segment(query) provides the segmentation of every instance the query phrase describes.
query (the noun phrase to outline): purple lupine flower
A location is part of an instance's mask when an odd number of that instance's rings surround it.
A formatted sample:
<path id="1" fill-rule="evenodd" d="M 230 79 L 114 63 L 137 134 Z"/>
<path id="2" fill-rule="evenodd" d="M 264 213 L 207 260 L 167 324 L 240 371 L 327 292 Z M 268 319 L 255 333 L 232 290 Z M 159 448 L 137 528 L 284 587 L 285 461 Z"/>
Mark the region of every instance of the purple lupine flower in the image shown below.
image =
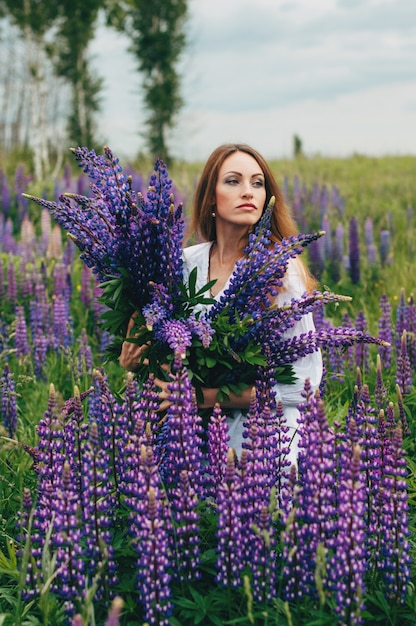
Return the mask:
<path id="1" fill-rule="evenodd" d="M 7 298 L 10 303 L 14 305 L 17 301 L 17 297 L 18 293 L 17 284 L 16 273 L 14 264 L 12 256 L 9 254 L 8 260 L 7 275 Z"/>
<path id="2" fill-rule="evenodd" d="M 366 518 L 368 537 L 368 544 L 370 548 L 377 539 L 377 528 L 376 517 L 378 496 L 380 488 L 381 466 L 380 453 L 381 443 L 378 434 L 378 417 L 377 412 L 371 404 L 371 400 L 368 385 L 364 383 L 359 393 L 358 401 L 356 405 L 354 418 L 355 422 L 357 441 L 360 446 L 361 450 L 360 456 L 362 479 L 366 492 Z"/>
<path id="3" fill-rule="evenodd" d="M 112 546 L 112 534 L 110 528 L 115 512 L 115 499 L 111 492 L 112 488 L 111 480 L 112 468 L 110 453 L 102 447 L 99 437 L 97 424 L 93 421 L 90 426 L 89 437 L 84 444 L 82 452 L 82 466 L 81 491 L 83 530 L 85 538 L 85 545 L 86 567 L 87 573 L 91 579 L 100 571 L 104 587 L 108 585 L 110 589 L 115 583 L 115 574 L 116 567 L 113 556 L 114 550 Z M 102 591 L 98 591 L 98 596 L 102 596 Z M 105 572 L 101 571 L 105 563 Z"/>
<path id="4" fill-rule="evenodd" d="M 250 570 L 252 581 L 252 586 L 254 599 L 261 605 L 268 601 L 272 600 L 276 595 L 276 550 L 273 527 L 270 512 L 267 506 L 262 506 L 260 512 L 258 524 L 254 528 L 250 540 L 251 544 L 250 557 Z"/>
<path id="5" fill-rule="evenodd" d="M 298 476 L 299 491 L 297 495 L 297 503 L 298 511 L 295 520 L 298 526 L 297 535 L 300 548 L 302 552 L 301 568 L 297 573 L 299 577 L 299 593 L 313 596 L 315 592 L 315 583 L 314 579 L 317 548 L 320 543 L 326 551 L 333 546 L 335 527 L 335 458 L 335 438 L 326 418 L 324 402 L 320 399 L 318 391 L 313 396 L 309 383 L 305 387 L 305 401 L 299 405 L 300 417 L 299 437 Z M 290 567 L 288 563 L 286 574 L 290 577 Z"/>
<path id="6" fill-rule="evenodd" d="M 56 577 L 51 586 L 51 591 L 64 599 L 67 614 L 72 615 L 74 611 L 76 600 L 84 595 L 86 583 L 85 567 L 82 544 L 82 532 L 78 519 L 78 514 L 80 506 L 79 495 L 74 483 L 69 462 L 64 462 L 62 477 L 59 485 L 55 490 L 51 502 L 53 530 L 51 537 L 51 547 L 56 550 L 58 571 Z"/>
<path id="7" fill-rule="evenodd" d="M 390 230 L 381 230 L 380 235 L 380 254 L 381 262 L 383 266 L 390 262 L 391 262 L 390 257 Z"/>
<path id="8" fill-rule="evenodd" d="M 100 283 L 107 280 L 107 276 L 120 276 L 120 267 L 128 268 L 129 293 L 134 307 L 141 308 L 150 301 L 149 282 L 169 284 L 169 294 L 178 295 L 182 284 L 182 238 L 184 225 L 181 205 L 176 210 L 173 205 L 172 188 L 164 163 L 158 159 L 151 179 L 146 201 L 131 188 L 131 180 L 123 171 L 118 161 L 109 148 L 105 148 L 103 157 L 83 147 L 73 150 L 76 158 L 90 178 L 93 197 L 87 197 L 77 194 L 61 195 L 57 203 L 30 197 L 48 210 L 60 225 L 67 230 L 81 251 L 81 259 L 94 271 Z M 141 271 L 146 266 L 146 272 Z"/>
<path id="9" fill-rule="evenodd" d="M 391 306 L 388 298 L 386 294 L 383 294 L 380 299 L 380 308 L 381 314 L 378 325 L 379 334 L 379 338 L 386 342 L 386 345 L 380 346 L 379 352 L 382 363 L 385 368 L 391 367 L 392 361 L 391 357 L 392 353 L 392 345 L 393 339 L 391 315 Z"/>
<path id="10" fill-rule="evenodd" d="M 216 581 L 222 586 L 239 587 L 245 563 L 243 549 L 242 523 L 241 519 L 243 514 L 241 502 L 244 487 L 235 465 L 233 449 L 229 448 L 227 458 L 227 464 L 223 482 L 218 486 L 217 495 L 218 520 L 217 531 L 217 570 Z"/>
<path id="11" fill-rule="evenodd" d="M 9 367 L 8 363 L 6 363 L 0 380 L 0 413 L 4 426 L 6 429 L 10 438 L 14 438 L 16 434 L 18 422 L 17 413 L 17 404 L 14 377 Z"/>
<path id="12" fill-rule="evenodd" d="M 403 396 L 411 392 L 412 384 L 412 373 L 410 361 L 407 349 L 407 333 L 405 329 L 402 334 L 400 347 L 400 351 L 397 355 L 396 360 L 396 383 L 399 387 Z"/>
<path id="13" fill-rule="evenodd" d="M 1 190 L 0 197 L 1 212 L 6 216 L 9 216 L 11 205 L 11 195 L 7 177 L 2 168 L 0 171 Z"/>
<path id="14" fill-rule="evenodd" d="M 377 264 L 377 251 L 376 247 L 374 243 L 372 243 L 367 246 L 367 257 L 368 265 L 371 266 L 376 266 Z"/>
<path id="15" fill-rule="evenodd" d="M 92 276 L 90 268 L 85 264 L 82 264 L 81 274 L 80 297 L 81 302 L 83 303 L 87 310 L 91 305 L 92 299 L 92 291 L 91 278 Z"/>
<path id="16" fill-rule="evenodd" d="M 368 247 L 369 245 L 374 243 L 374 229 L 373 222 L 372 218 L 368 217 L 367 217 L 365 221 L 364 228 L 364 239 L 367 246 Z"/>
<path id="17" fill-rule="evenodd" d="M 15 343 L 16 355 L 21 361 L 25 356 L 29 354 L 30 350 L 28 343 L 27 330 L 24 308 L 23 306 L 16 306 L 16 320 Z"/>
<path id="18" fill-rule="evenodd" d="M 174 358 L 173 365 L 175 370 L 181 369 L 182 362 L 186 357 L 187 350 L 192 344 L 192 338 L 191 333 L 187 325 L 183 322 L 179 320 L 165 320 L 162 323 L 156 334 L 156 338 L 167 343 L 170 349 L 172 349 L 174 353 Z"/>
<path id="19" fill-rule="evenodd" d="M 69 310 L 69 303 L 61 293 L 53 299 L 53 334 L 51 338 L 51 344 L 56 348 L 62 348 L 67 347 L 71 344 L 72 338 L 72 322 Z"/>
<path id="20" fill-rule="evenodd" d="M 18 248 L 17 244 L 13 235 L 13 222 L 9 216 L 6 220 L 4 228 L 2 245 L 3 251 L 11 256 L 11 254 L 17 254 Z"/>
<path id="21" fill-rule="evenodd" d="M 407 587 L 410 580 L 410 565 L 411 559 L 410 554 L 408 508 L 407 483 L 406 478 L 407 474 L 406 461 L 402 447 L 402 431 L 399 424 L 395 431 L 391 444 L 390 454 L 386 455 L 383 468 L 381 497 L 383 501 L 382 510 L 382 522 L 380 526 L 380 549 L 377 560 L 379 571 L 383 572 L 383 577 L 386 584 L 386 595 L 398 603 L 402 603 L 407 592 Z"/>
<path id="22" fill-rule="evenodd" d="M 335 599 L 335 611 L 339 617 L 339 624 L 354 624 L 358 625 L 362 623 L 363 597 L 365 590 L 365 578 L 367 556 L 366 545 L 366 532 L 364 519 L 365 503 L 365 492 L 360 473 L 360 449 L 358 445 L 354 445 L 352 455 L 350 451 L 343 462 L 343 476 L 339 486 L 336 526 L 336 537 L 333 554 L 330 559 L 328 569 L 330 583 Z"/>
<path id="23" fill-rule="evenodd" d="M 80 494 L 82 493 L 82 482 L 83 468 L 82 453 L 85 443 L 88 438 L 88 426 L 85 420 L 83 411 L 81 395 L 77 386 L 75 386 L 73 398 L 69 400 L 67 405 L 62 409 L 61 414 L 65 421 L 63 430 L 64 438 L 65 453 L 67 460 L 70 464 L 75 486 Z"/>
<path id="24" fill-rule="evenodd" d="M 33 342 L 33 360 L 35 377 L 39 379 L 43 377 L 45 370 L 47 350 L 48 348 L 48 341 L 46 337 L 43 332 L 39 329 L 34 337 Z"/>
<path id="25" fill-rule="evenodd" d="M 208 428 L 208 466 L 206 492 L 215 498 L 217 486 L 223 482 L 226 465 L 229 437 L 228 430 L 228 426 L 226 422 L 226 416 L 222 411 L 220 406 L 217 402 L 213 409 Z"/>
<path id="26" fill-rule="evenodd" d="M 4 265 L 3 258 L 0 258 L 0 297 L 3 301 L 3 299 L 5 295 L 5 270 Z"/>
<path id="27" fill-rule="evenodd" d="M 180 472 L 180 481 L 177 486 L 170 490 L 168 494 L 175 532 L 175 547 L 178 555 L 176 576 L 181 581 L 190 581 L 198 579 L 202 576 L 199 569 L 200 563 L 200 554 L 199 515 L 197 508 L 199 501 L 197 495 L 188 478 L 188 473 L 184 470 Z"/>
<path id="28" fill-rule="evenodd" d="M 358 222 L 354 216 L 350 221 L 349 228 L 349 255 L 350 277 L 353 284 L 358 284 L 360 281 L 360 249 L 359 245 Z"/>
<path id="29" fill-rule="evenodd" d="M 206 316 L 202 316 L 198 319 L 194 318 L 196 317 L 192 315 L 187 319 L 187 324 L 193 335 L 197 336 L 200 340 L 204 348 L 208 348 L 210 346 L 212 338 L 215 332 Z"/>
<path id="30" fill-rule="evenodd" d="M 151 626 L 169 626 L 169 617 L 172 611 L 170 582 L 171 578 L 169 571 L 171 564 L 171 559 L 169 547 L 169 540 L 163 513 L 164 508 L 163 493 L 155 487 L 150 486 L 145 496 L 144 509 L 135 515 L 134 534 L 134 544 L 138 552 L 137 571 L 137 579 L 140 592 L 140 600 L 143 606 L 145 620 Z"/>
<path id="31" fill-rule="evenodd" d="M 178 479 L 181 471 L 185 470 L 193 488 L 199 496 L 203 495 L 204 472 L 202 446 L 202 419 L 198 413 L 193 388 L 187 374 L 186 368 L 177 372 L 168 386 L 169 392 L 168 400 L 171 403 L 166 412 L 166 420 L 160 436 L 159 444 L 161 451 L 160 472 L 165 484 L 169 487 L 174 485 Z"/>
<path id="32" fill-rule="evenodd" d="M 78 372 L 80 376 L 86 376 L 92 374 L 93 362 L 92 350 L 89 344 L 88 337 L 85 328 L 81 329 L 81 334 L 78 340 L 79 348 L 77 357 L 78 365 Z"/>

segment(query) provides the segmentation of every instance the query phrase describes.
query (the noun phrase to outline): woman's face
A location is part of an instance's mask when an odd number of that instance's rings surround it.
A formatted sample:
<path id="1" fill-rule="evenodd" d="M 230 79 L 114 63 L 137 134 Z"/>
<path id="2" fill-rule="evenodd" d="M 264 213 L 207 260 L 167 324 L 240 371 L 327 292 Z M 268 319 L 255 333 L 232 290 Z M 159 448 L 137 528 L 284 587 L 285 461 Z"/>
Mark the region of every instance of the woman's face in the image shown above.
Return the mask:
<path id="1" fill-rule="evenodd" d="M 215 220 L 217 229 L 223 225 L 230 224 L 249 227 L 257 223 L 262 214 L 266 199 L 265 177 L 257 161 L 250 155 L 244 152 L 237 151 L 225 159 L 219 171 L 215 191 L 216 216 Z"/>

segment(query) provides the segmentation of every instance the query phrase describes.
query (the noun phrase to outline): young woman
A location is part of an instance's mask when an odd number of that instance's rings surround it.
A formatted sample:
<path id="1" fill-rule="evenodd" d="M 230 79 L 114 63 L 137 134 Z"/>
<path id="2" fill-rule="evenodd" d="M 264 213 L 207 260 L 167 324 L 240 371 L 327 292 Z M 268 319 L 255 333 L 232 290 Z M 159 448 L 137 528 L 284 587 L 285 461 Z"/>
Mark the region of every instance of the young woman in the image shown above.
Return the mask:
<path id="1" fill-rule="evenodd" d="M 204 168 L 195 193 L 191 226 L 191 230 L 202 242 L 184 249 L 184 279 L 187 279 L 192 269 L 197 268 L 197 289 L 203 287 L 208 281 L 215 280 L 210 295 L 218 301 L 228 285 L 237 261 L 243 257 L 249 234 L 259 220 L 271 197 L 276 197 L 271 225 L 273 240 L 279 242 L 285 237 L 297 234 L 297 227 L 285 202 L 281 191 L 267 163 L 261 155 L 251 147 L 241 144 L 227 144 L 219 147 L 211 154 Z M 301 401 L 305 379 L 309 378 L 313 388 L 319 386 L 322 374 L 322 361 L 320 351 L 298 359 L 293 365 L 296 381 L 293 385 L 276 384 L 276 400 L 282 400 L 287 421 L 294 434 L 291 450 L 291 460 L 296 461 L 297 454 L 296 435 L 298 411 L 296 407 Z M 290 302 L 292 298 L 300 298 L 305 292 L 314 289 L 314 281 L 300 258 L 290 259 L 282 288 L 275 301 L 280 305 Z M 248 408 L 252 390 L 248 388 L 239 396 L 231 394 L 228 400 L 221 405 L 229 412 L 228 420 L 230 444 L 239 453 L 241 449 L 243 431 L 244 411 Z M 134 369 L 146 347 L 124 342 L 120 359 L 121 365 L 127 369 Z M 307 314 L 287 333 L 286 337 L 299 335 L 314 329 L 312 314 Z M 203 389 L 202 409 L 212 407 L 217 401 L 218 388 Z M 166 408 L 168 394 L 167 383 L 157 379 L 157 383 L 160 388 L 161 408 Z"/>

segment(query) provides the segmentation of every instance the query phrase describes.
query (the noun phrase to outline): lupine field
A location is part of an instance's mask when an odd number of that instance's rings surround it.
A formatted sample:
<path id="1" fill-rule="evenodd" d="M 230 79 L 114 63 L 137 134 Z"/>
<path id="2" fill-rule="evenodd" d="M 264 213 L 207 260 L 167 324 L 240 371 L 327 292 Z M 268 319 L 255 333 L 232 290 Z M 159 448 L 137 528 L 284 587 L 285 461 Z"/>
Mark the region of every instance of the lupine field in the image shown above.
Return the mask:
<path id="1" fill-rule="evenodd" d="M 282 406 L 270 393 L 270 372 L 263 368 L 247 415 L 245 447 L 239 459 L 227 445 L 225 415 L 218 404 L 211 413 L 199 413 L 185 366 L 176 368 L 170 386 L 172 403 L 165 415 L 158 412 L 158 395 L 151 376 L 143 384 L 105 356 L 112 338 L 102 326 L 103 305 L 97 276 L 81 259 L 73 238 L 68 238 L 47 209 L 28 200 L 23 192 L 55 201 L 62 192 L 90 196 L 88 176 L 69 164 L 61 178 L 43 186 L 34 183 L 21 165 L 14 173 L 0 171 L 0 350 L 0 626 L 47 625 L 94 626 L 227 624 L 275 626 L 374 625 L 416 625 L 416 491 L 415 432 L 416 304 L 413 297 L 416 206 L 415 158 L 372 159 L 356 156 L 343 161 L 318 159 L 276 162 L 274 169 L 303 234 L 324 230 L 326 235 L 308 244 L 305 255 L 322 291 L 349 296 L 313 309 L 318 333 L 333 340 L 329 349 L 323 347 L 325 374 L 319 393 L 314 394 L 306 381 L 300 412 L 300 452 L 297 469 L 286 460 L 289 441 Z M 175 202 L 184 202 L 185 221 L 199 167 L 176 166 L 172 173 Z M 150 172 L 126 168 L 135 189 L 146 196 Z M 375 342 L 336 342 L 339 334 L 370 333 Z"/>

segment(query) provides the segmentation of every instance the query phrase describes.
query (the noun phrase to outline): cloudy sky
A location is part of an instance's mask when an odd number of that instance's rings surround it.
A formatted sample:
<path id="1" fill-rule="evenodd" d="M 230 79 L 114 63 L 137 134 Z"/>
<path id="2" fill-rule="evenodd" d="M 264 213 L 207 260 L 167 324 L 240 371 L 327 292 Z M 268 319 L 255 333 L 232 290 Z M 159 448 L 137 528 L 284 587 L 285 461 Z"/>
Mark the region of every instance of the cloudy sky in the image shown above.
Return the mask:
<path id="1" fill-rule="evenodd" d="M 346 156 L 356 152 L 372 155 L 395 154 L 416 154 L 416 0 L 189 0 L 188 46 L 181 63 L 182 91 L 185 103 L 171 140 L 172 154 L 186 160 L 204 160 L 219 143 L 238 141 L 250 143 L 268 158 L 291 156 L 294 133 L 301 137 L 305 153 L 333 156 Z M 126 38 L 100 28 L 92 49 L 94 63 L 105 80 L 100 127 L 102 137 L 120 157 L 133 155 L 143 148 L 144 113 L 141 101 L 140 76 L 135 70 L 135 60 L 128 52 Z"/>

